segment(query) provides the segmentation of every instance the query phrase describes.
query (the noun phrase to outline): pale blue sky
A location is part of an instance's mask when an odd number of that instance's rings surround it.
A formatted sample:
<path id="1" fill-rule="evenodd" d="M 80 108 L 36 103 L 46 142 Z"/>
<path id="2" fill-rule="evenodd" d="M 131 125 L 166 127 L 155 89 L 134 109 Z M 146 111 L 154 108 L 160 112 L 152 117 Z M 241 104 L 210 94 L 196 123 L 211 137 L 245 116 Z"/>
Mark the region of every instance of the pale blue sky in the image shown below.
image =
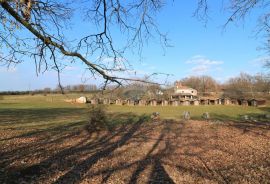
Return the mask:
<path id="1" fill-rule="evenodd" d="M 172 81 L 193 75 L 209 75 L 213 77 L 217 80 L 223 82 L 229 78 L 237 75 L 241 72 L 247 72 L 253 74 L 260 72 L 264 72 L 260 60 L 268 57 L 264 50 L 257 50 L 262 45 L 264 40 L 261 37 L 257 38 L 255 36 L 257 20 L 257 15 L 261 13 L 260 10 L 256 10 L 247 17 L 245 21 L 229 25 L 224 31 L 222 27 L 229 15 L 223 11 L 221 6 L 217 3 L 210 4 L 209 20 L 206 26 L 201 22 L 192 16 L 197 3 L 186 0 L 181 2 L 177 1 L 168 3 L 159 13 L 156 18 L 161 31 L 168 33 L 172 47 L 167 48 L 165 53 L 157 41 L 152 41 L 146 45 L 143 50 L 143 57 L 141 62 L 136 54 L 127 53 L 127 58 L 137 72 L 136 74 L 142 76 L 149 73 L 158 72 L 172 74 L 169 80 Z M 35 67 L 32 62 L 28 60 L 9 69 L 0 66 L 0 91 L 13 90 L 24 90 L 48 87 L 55 87 L 57 83 L 56 73 L 52 70 L 36 76 Z M 85 81 L 88 77 L 84 75 L 84 67 L 77 63 L 66 68 L 62 75 L 63 85 L 81 83 L 100 84 L 100 80 L 91 78 Z M 78 36 L 86 30 L 81 28 L 70 30 L 70 35 L 75 34 Z M 77 25 L 82 23 L 77 18 Z M 163 76 L 157 79 L 162 80 Z"/>

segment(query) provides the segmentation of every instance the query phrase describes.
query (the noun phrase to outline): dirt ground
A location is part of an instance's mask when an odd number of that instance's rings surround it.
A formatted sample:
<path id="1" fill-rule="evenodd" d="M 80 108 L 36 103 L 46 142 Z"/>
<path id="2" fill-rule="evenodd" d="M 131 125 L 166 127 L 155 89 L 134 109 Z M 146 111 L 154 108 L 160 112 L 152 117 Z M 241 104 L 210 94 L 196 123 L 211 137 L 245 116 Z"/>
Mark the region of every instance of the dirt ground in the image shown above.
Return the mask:
<path id="1" fill-rule="evenodd" d="M 95 184 L 102 183 L 215 183 L 270 183 L 270 123 L 229 123 L 197 121 L 179 122 L 167 120 L 157 123 L 144 123 L 143 116 L 136 123 L 120 126 L 111 131 L 88 132 L 82 129 L 71 132 L 65 132 L 51 135 L 44 131 L 37 134 L 29 134 L 22 136 L 16 136 L 16 132 L 11 130 L 0 130 L 1 141 L 0 160 L 0 183 L 91 183 Z"/>

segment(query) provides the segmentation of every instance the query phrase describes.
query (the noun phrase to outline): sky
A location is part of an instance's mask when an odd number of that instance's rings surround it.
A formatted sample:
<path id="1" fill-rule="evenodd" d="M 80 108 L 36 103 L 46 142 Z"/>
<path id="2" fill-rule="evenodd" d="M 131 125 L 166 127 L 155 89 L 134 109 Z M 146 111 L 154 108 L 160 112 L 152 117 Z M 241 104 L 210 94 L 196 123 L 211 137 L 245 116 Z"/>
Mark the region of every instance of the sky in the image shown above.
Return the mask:
<path id="1" fill-rule="evenodd" d="M 192 16 L 196 7 L 196 1 L 193 3 L 188 0 L 182 1 L 169 1 L 160 11 L 155 18 L 161 31 L 167 33 L 171 46 L 164 50 L 156 39 L 144 45 L 141 60 L 135 53 L 127 52 L 126 58 L 138 76 L 142 76 L 156 72 L 170 74 L 168 81 L 171 82 L 190 76 L 209 75 L 220 82 L 224 82 L 230 78 L 239 75 L 240 72 L 246 72 L 252 74 L 266 72 L 262 65 L 262 61 L 269 58 L 265 50 L 258 49 L 263 45 L 264 38 L 255 35 L 258 15 L 260 15 L 260 10 L 256 10 L 247 16 L 245 20 L 230 24 L 224 30 L 222 26 L 226 21 L 230 14 L 224 11 L 218 1 L 214 3 L 210 4 L 209 17 L 206 25 L 201 21 Z M 0 66 L 0 91 L 41 89 L 47 87 L 55 88 L 57 84 L 57 73 L 52 70 L 37 75 L 33 61 L 29 58 L 22 63 L 8 68 L 5 66 Z M 85 67 L 81 64 L 77 62 L 67 66 L 61 75 L 62 85 L 75 84 L 101 84 L 101 80 L 96 78 L 89 77 L 85 72 Z M 70 34 L 80 35 L 84 34 L 85 29 L 76 29 L 70 30 Z M 154 78 L 159 82 L 165 81 L 165 76 L 160 75 Z M 80 19 L 76 19 L 76 24 L 83 24 Z"/>

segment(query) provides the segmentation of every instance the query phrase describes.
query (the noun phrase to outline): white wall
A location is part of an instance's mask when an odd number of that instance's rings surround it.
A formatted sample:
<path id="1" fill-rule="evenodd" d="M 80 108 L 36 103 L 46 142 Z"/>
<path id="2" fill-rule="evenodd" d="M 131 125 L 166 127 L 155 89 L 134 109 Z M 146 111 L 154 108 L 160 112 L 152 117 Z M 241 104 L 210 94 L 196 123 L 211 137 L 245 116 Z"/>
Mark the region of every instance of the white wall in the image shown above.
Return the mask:
<path id="1" fill-rule="evenodd" d="M 197 96 L 197 90 L 190 88 L 188 89 L 175 89 L 175 93 L 180 94 L 185 93 L 186 94 L 190 94 L 196 96 Z"/>

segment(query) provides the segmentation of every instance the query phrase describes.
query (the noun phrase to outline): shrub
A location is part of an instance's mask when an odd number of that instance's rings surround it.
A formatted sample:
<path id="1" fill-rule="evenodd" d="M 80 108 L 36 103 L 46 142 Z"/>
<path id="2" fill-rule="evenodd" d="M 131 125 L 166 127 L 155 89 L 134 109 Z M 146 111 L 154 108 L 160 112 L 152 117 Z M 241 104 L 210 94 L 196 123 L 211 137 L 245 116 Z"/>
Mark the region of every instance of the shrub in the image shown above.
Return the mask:
<path id="1" fill-rule="evenodd" d="M 101 105 L 94 105 L 90 106 L 89 116 L 89 120 L 87 125 L 86 127 L 88 131 L 96 131 L 107 128 L 108 123 L 107 116 L 107 110 L 105 106 Z"/>

